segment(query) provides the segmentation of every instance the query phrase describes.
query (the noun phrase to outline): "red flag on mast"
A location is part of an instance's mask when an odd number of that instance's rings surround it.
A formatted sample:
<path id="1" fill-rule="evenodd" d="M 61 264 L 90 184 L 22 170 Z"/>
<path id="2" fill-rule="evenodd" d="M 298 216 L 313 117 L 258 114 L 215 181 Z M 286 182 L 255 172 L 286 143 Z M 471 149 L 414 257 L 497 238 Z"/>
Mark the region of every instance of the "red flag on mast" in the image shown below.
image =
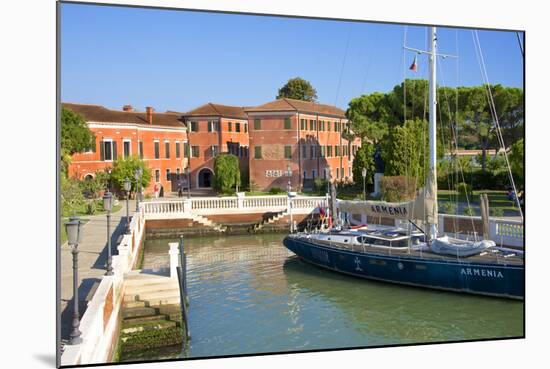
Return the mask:
<path id="1" fill-rule="evenodd" d="M 409 68 L 411 71 L 416 72 L 417 70 L 417 57 L 416 54 L 413 62 Z"/>

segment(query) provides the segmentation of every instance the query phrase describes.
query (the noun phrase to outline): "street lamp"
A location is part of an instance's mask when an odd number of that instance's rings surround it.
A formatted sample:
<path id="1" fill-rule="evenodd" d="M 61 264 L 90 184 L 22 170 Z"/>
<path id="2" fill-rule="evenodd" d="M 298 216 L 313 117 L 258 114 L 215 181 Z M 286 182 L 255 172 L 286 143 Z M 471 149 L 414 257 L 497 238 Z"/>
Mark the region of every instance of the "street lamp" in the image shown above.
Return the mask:
<path id="1" fill-rule="evenodd" d="M 126 177 L 123 182 L 125 193 L 126 191 L 126 221 L 125 232 L 126 234 L 130 234 L 130 230 L 129 209 L 129 194 L 131 187 L 131 182 L 128 177 Z"/>
<path id="2" fill-rule="evenodd" d="M 136 188 L 136 207 L 135 211 L 138 212 L 139 210 L 139 204 L 141 193 L 141 184 L 142 168 L 140 167 L 135 170 Z"/>
<path id="3" fill-rule="evenodd" d="M 296 192 L 292 192 L 291 183 L 289 179 L 287 186 L 288 205 L 290 224 L 290 233 L 293 233 L 294 229 L 293 217 L 292 210 L 292 198 L 296 196 Z"/>
<path id="4" fill-rule="evenodd" d="M 367 172 L 366 168 L 364 168 L 362 169 L 363 187 L 363 200 L 366 201 L 366 178 Z"/>
<path id="5" fill-rule="evenodd" d="M 113 197 L 111 192 L 107 191 L 103 197 L 103 203 L 104 209 L 107 213 L 107 245 L 108 251 L 107 266 L 107 271 L 105 275 L 109 276 L 113 274 L 112 262 L 111 245 L 111 241 L 110 222 L 112 206 L 112 197 Z"/>
<path id="6" fill-rule="evenodd" d="M 186 166 L 185 170 L 187 179 L 187 196 L 189 200 L 190 198 L 190 184 L 191 186 L 190 177 L 190 173 L 189 166 Z"/>
<path id="7" fill-rule="evenodd" d="M 111 176 L 112 170 L 109 166 L 109 168 L 107 168 L 107 172 L 109 176 L 108 179 L 108 186 L 107 190 L 110 191 L 111 191 Z"/>
<path id="8" fill-rule="evenodd" d="M 68 240 L 68 244 L 72 247 L 73 271 L 73 309 L 72 330 L 70 334 L 70 344 L 75 345 L 80 343 L 83 341 L 80 337 L 81 333 L 79 329 L 79 323 L 80 325 L 79 317 L 78 294 L 78 245 L 81 241 L 81 236 L 80 227 L 81 223 L 79 218 L 75 217 L 71 217 L 69 222 L 65 223 L 65 227 Z"/>

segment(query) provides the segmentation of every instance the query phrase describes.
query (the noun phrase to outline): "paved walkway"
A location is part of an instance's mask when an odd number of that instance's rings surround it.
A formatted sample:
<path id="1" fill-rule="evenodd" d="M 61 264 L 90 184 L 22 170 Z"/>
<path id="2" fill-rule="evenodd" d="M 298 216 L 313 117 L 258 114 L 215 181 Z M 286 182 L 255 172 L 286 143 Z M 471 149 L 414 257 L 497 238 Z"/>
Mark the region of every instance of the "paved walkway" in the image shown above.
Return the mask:
<path id="1" fill-rule="evenodd" d="M 108 254 L 107 245 L 107 219 L 105 214 L 93 216 L 81 216 L 89 221 L 82 228 L 82 242 L 79 246 L 78 263 L 78 269 L 79 289 L 78 293 L 80 316 L 84 313 L 88 301 L 92 298 L 99 283 L 106 270 L 106 263 Z M 61 264 L 60 268 L 61 286 L 61 337 L 64 341 L 69 338 L 73 309 L 72 299 L 73 295 L 73 277 L 71 249 L 66 242 L 61 248 Z M 119 211 L 111 215 L 111 236 L 112 255 L 116 255 L 117 240 L 124 232 L 126 221 L 126 210 L 125 201 L 119 201 L 123 206 Z M 130 217 L 135 209 L 135 202 L 131 200 L 129 201 Z"/>

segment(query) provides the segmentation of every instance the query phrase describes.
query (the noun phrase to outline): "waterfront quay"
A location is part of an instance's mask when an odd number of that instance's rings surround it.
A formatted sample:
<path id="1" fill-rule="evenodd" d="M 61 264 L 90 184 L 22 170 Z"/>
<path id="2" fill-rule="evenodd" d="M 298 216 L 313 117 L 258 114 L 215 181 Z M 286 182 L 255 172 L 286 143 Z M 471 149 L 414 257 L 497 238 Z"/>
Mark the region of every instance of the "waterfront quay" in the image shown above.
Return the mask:
<path id="1" fill-rule="evenodd" d="M 327 208 L 326 197 L 302 196 L 248 196 L 240 195 L 224 197 L 201 197 L 156 199 L 140 203 L 137 211 L 132 212 L 128 230 L 124 233 L 125 219 L 120 216 L 112 236 L 113 255 L 112 259 L 113 275 L 104 275 L 105 233 L 94 216 L 84 228 L 84 241 L 97 246 L 83 248 L 79 285 L 83 291 L 79 293 L 80 305 L 85 305 L 81 311 L 79 343 L 62 345 L 61 365 L 73 365 L 138 360 L 130 351 L 124 352 L 124 338 L 136 332 L 149 332 L 142 349 L 147 360 L 174 355 L 178 357 L 219 355 L 300 349 L 301 345 L 292 346 L 294 341 L 301 341 L 304 349 L 336 347 L 333 342 L 321 339 L 321 332 L 317 332 L 318 341 L 307 343 L 299 324 L 292 320 L 287 342 L 280 341 L 276 346 L 265 345 L 258 348 L 245 338 L 225 347 L 216 332 L 223 327 L 214 327 L 203 320 L 209 313 L 201 301 L 216 299 L 219 308 L 234 309 L 233 302 L 238 300 L 241 293 L 256 300 L 261 300 L 277 290 L 295 293 L 289 286 L 275 286 L 277 280 L 268 281 L 273 272 L 279 279 L 288 277 L 287 273 L 296 274 L 302 267 L 293 255 L 284 249 L 281 242 L 282 237 L 291 227 L 301 230 L 313 226 L 320 207 Z M 218 296 L 216 291 L 198 285 L 197 275 L 213 275 L 218 275 L 220 264 L 224 274 L 237 284 L 240 275 L 247 282 L 252 271 L 259 285 L 267 284 L 267 291 L 236 291 L 230 296 Z M 523 247 L 523 224 L 515 220 L 490 219 L 491 238 L 499 245 Z M 440 232 L 465 237 L 473 237 L 481 232 L 481 220 L 475 217 L 451 216 L 440 214 Z M 175 269 L 182 264 L 178 256 L 184 254 L 174 246 L 184 235 L 185 254 L 189 259 L 187 279 L 189 310 L 187 325 L 181 317 L 183 309 L 181 290 Z M 66 301 L 70 301 L 70 264 L 62 248 L 62 298 Z M 375 223 L 385 225 L 398 225 L 396 221 L 383 218 L 369 218 L 355 214 L 342 214 L 353 224 Z M 294 314 L 290 312 L 256 310 L 247 299 L 245 312 L 250 310 L 252 315 L 246 317 L 247 321 L 258 318 L 260 322 L 269 314 Z M 151 342 L 164 335 L 170 336 L 165 341 L 174 352 L 168 354 L 157 351 L 163 349 Z M 295 301 L 296 309 L 311 303 L 332 306 L 330 291 L 328 301 Z M 70 312 L 61 316 L 61 324 L 65 333 L 71 325 Z M 383 343 L 416 342 L 411 336 L 406 341 L 390 337 L 375 342 Z M 423 291 L 418 293 L 432 301 L 431 294 L 448 297 L 454 295 Z M 405 295 L 414 293 L 405 287 L 386 287 Z M 208 354 L 204 345 L 215 340 L 217 349 Z M 310 276 L 319 272 L 308 269 L 310 275 L 307 279 L 323 290 Z M 323 271 L 323 278 L 332 279 L 330 272 Z M 193 336 L 188 343 L 185 337 L 190 330 Z M 436 335 L 425 340 L 432 341 L 443 338 Z M 257 255 L 253 251 L 255 244 L 262 253 Z M 515 331 L 502 333 L 508 336 L 515 336 Z M 363 281 L 361 285 L 367 288 L 372 283 Z M 326 290 L 309 296 L 323 296 Z M 257 342 L 269 341 L 268 335 Z M 255 259 L 260 265 L 252 267 Z M 344 292 L 338 291 L 341 300 Z M 85 288 L 92 283 L 94 288 Z M 134 343 L 143 340 L 135 338 Z M 235 317 L 227 317 L 229 322 Z"/>

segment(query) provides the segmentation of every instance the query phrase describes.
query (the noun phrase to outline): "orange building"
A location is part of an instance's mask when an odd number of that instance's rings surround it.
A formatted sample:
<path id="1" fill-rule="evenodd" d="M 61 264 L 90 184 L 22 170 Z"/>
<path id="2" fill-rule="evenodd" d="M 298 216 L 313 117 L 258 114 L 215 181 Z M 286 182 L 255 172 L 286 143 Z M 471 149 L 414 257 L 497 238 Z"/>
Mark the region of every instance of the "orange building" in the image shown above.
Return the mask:
<path id="1" fill-rule="evenodd" d="M 177 183 L 180 178 L 187 182 L 186 168 L 189 168 L 190 188 L 209 188 L 213 186 L 215 156 L 220 153 L 231 153 L 239 158 L 241 173 L 249 175 L 251 188 L 264 191 L 275 187 L 286 190 L 289 180 L 293 190 L 299 191 L 313 187 L 314 179 L 319 178 L 340 182 L 353 182 L 352 164 L 354 155 L 360 144 L 360 139 L 350 142 L 343 137 L 349 125 L 343 110 L 333 106 L 285 98 L 254 107 L 247 108 L 208 103 L 186 113 L 169 112 L 156 114 L 149 106 L 144 113 L 136 112 L 127 104 L 122 111 L 113 110 L 97 105 L 71 104 L 65 102 L 63 106 L 83 115 L 96 137 L 96 151 L 75 154 L 68 169 L 69 175 L 79 177 L 94 176 L 96 171 L 110 167 L 119 156 L 138 155 L 152 168 L 153 178 L 146 192 L 150 193 L 156 184 L 164 186 L 164 191 L 177 191 Z"/>
<path id="2" fill-rule="evenodd" d="M 249 149 L 248 123 L 247 116 L 242 107 L 231 106 L 208 103 L 183 114 L 183 119 L 187 125 L 190 149 L 189 162 L 191 173 L 191 188 L 206 188 L 211 187 L 214 174 L 214 157 L 219 153 L 229 153 L 239 157 L 241 172 L 248 172 Z"/>
<path id="3" fill-rule="evenodd" d="M 94 177 L 96 172 L 111 167 L 117 158 L 138 155 L 152 169 L 152 180 L 148 188 L 144 189 L 144 193 L 151 193 L 155 185 L 163 186 L 165 191 L 177 191 L 177 182 L 183 174 L 188 161 L 185 155 L 188 142 L 186 128 L 179 114 L 171 113 L 155 113 L 152 107 L 147 107 L 145 112 L 135 112 L 132 107 L 128 105 L 124 106 L 122 111 L 108 109 L 102 106 L 80 104 L 65 103 L 61 105 L 83 116 L 87 122 L 90 129 L 96 136 L 96 150 L 73 155 L 68 171 L 68 176 L 80 178 Z"/>
<path id="4" fill-rule="evenodd" d="M 343 110 L 333 106 L 298 100 L 283 98 L 259 106 L 246 108 L 250 130 L 250 182 L 260 190 L 267 190 L 274 187 L 286 189 L 289 181 L 293 190 L 299 191 L 305 188 L 311 188 L 316 178 L 329 179 L 340 182 L 353 182 L 352 166 L 353 156 L 360 145 L 360 141 L 348 142 L 342 135 L 348 128 L 348 121 Z"/>

